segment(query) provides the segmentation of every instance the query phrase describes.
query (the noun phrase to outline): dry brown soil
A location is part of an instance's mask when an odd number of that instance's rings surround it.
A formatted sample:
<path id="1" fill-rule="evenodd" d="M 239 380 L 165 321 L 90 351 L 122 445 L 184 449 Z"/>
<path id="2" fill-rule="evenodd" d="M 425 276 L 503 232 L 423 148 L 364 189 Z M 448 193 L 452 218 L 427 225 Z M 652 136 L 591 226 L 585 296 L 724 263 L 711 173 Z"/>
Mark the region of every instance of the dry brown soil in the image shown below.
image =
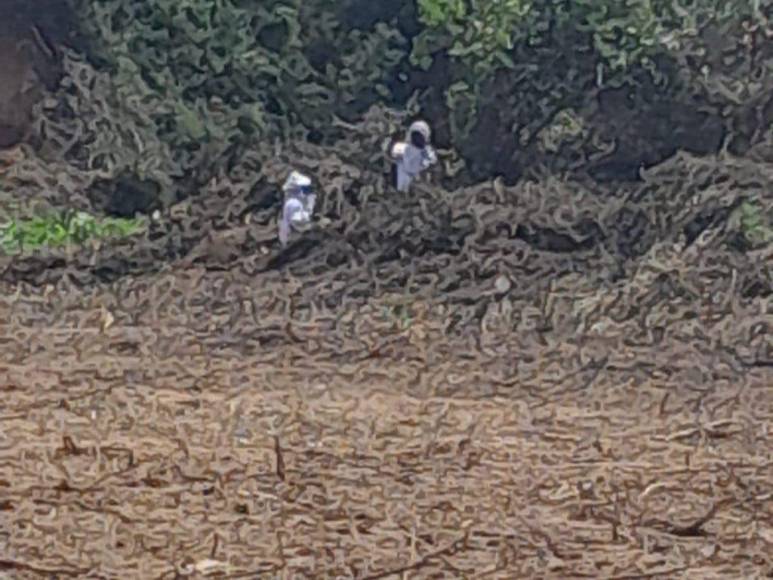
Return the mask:
<path id="1" fill-rule="evenodd" d="M 747 579 L 773 576 L 773 483 L 771 369 L 764 366 L 741 367 L 707 346 L 681 351 L 677 342 L 632 346 L 612 332 L 547 337 L 526 330 L 482 337 L 448 331 L 444 309 L 430 300 L 414 305 L 411 321 L 391 320 L 385 297 L 373 297 L 349 309 L 317 311 L 314 324 L 304 322 L 289 306 L 309 299 L 285 272 L 292 299 L 263 294 L 265 279 L 192 268 L 133 278 L 109 287 L 75 290 L 62 283 L 43 289 L 24 288 L 3 297 L 0 372 L 0 578 L 560 578 L 632 578 Z"/>

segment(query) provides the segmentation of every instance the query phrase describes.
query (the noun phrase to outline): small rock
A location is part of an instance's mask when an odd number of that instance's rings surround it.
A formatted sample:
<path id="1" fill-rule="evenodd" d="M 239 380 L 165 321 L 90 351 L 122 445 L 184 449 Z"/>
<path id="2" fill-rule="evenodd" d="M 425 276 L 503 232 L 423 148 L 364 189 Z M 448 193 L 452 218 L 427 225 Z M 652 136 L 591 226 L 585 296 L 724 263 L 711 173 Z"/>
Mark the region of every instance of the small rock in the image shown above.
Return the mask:
<path id="1" fill-rule="evenodd" d="M 102 307 L 100 313 L 100 322 L 101 330 L 104 334 L 113 324 L 115 320 L 111 312 L 104 307 Z"/>
<path id="2" fill-rule="evenodd" d="M 198 562 L 194 567 L 196 571 L 205 574 L 209 572 L 212 572 L 220 568 L 223 568 L 227 565 L 223 562 L 210 559 L 206 559 Z"/>
<path id="3" fill-rule="evenodd" d="M 763 525 L 758 528 L 758 534 L 764 541 L 768 543 L 773 544 L 773 527 L 765 526 Z"/>

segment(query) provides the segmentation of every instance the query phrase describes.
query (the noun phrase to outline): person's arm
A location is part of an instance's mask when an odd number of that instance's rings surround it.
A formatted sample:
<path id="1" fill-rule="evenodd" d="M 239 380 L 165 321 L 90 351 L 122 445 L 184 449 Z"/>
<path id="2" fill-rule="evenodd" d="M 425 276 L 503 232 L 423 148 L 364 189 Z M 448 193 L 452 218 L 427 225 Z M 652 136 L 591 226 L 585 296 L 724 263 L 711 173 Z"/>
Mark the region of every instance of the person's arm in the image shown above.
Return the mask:
<path id="1" fill-rule="evenodd" d="M 437 156 L 435 150 L 431 146 L 427 145 L 424 150 L 424 155 L 422 161 L 422 165 L 424 169 L 426 169 L 437 162 Z"/>
<path id="2" fill-rule="evenodd" d="M 284 203 L 278 226 L 280 243 L 284 246 L 288 243 L 291 227 L 291 222 L 297 219 L 297 214 L 299 210 L 303 210 L 297 200 L 293 199 L 287 199 Z"/>
<path id="3" fill-rule="evenodd" d="M 308 219 L 311 219 L 314 209 L 316 201 L 316 194 L 311 193 L 304 196 L 304 207 L 308 215 Z"/>

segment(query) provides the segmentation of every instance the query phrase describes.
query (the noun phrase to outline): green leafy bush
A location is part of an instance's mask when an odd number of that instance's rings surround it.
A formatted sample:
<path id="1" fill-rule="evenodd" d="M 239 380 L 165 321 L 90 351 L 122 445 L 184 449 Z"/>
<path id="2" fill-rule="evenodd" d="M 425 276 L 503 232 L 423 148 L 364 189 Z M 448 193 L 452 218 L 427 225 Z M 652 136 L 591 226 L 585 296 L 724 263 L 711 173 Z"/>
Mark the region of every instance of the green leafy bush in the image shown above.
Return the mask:
<path id="1" fill-rule="evenodd" d="M 542 0 L 419 0 L 421 20 L 426 27 L 419 37 L 413 57 L 417 63 L 430 64 L 427 47 L 447 49 L 449 55 L 476 71 L 486 74 L 499 67 L 513 68 L 518 61 L 513 59 L 519 48 L 552 46 L 558 50 L 566 48 L 583 52 L 594 51 L 599 67 L 607 68 L 613 75 L 635 66 L 654 66 L 653 57 L 678 50 L 696 38 L 702 29 L 711 24 L 718 26 L 750 20 L 760 13 L 759 3 L 727 0 L 690 0 L 683 5 L 672 0 Z"/>
<path id="2" fill-rule="evenodd" d="M 109 71 L 113 87 L 99 96 L 111 102 L 116 115 L 136 115 L 135 108 L 147 119 L 135 141 L 147 141 L 169 153 L 176 169 L 170 173 L 177 198 L 191 193 L 257 143 L 290 136 L 298 137 L 313 132 L 322 140 L 335 133 L 331 121 L 334 115 L 354 118 L 371 104 L 391 98 L 387 83 L 396 76 L 394 68 L 409 55 L 406 41 L 394 26 L 381 21 L 359 29 L 341 23 L 347 12 L 328 0 L 149 0 L 142 2 L 75 0 L 90 58 L 101 71 Z M 108 127 L 106 133 L 126 133 L 117 119 L 115 127 Z M 120 164 L 121 151 L 102 156 Z M 151 175 L 168 192 L 170 184 Z M 126 169 L 137 174 L 135 166 Z"/>
<path id="3" fill-rule="evenodd" d="M 514 67 L 510 52 L 524 29 L 528 27 L 532 7 L 529 0 L 505 0 L 498 2 L 466 2 L 462 0 L 419 0 L 421 19 L 428 29 L 419 36 L 413 56 L 415 63 L 425 68 L 429 67 L 431 60 L 428 48 L 445 47 L 451 56 L 467 63 L 477 74 L 487 74 L 499 66 Z"/>
<path id="4" fill-rule="evenodd" d="M 14 220 L 0 226 L 0 247 L 7 254 L 19 253 L 25 250 L 46 247 L 57 247 L 71 244 L 78 245 L 92 239 L 126 237 L 142 231 L 143 222 L 135 219 L 108 218 L 100 220 L 84 212 L 65 211 L 55 215 L 41 216 L 20 220 Z"/>
<path id="5" fill-rule="evenodd" d="M 599 91 L 623 86 L 640 96 L 637 107 L 662 99 L 688 103 L 690 111 L 707 105 L 725 120 L 727 107 L 741 108 L 742 100 L 762 100 L 773 75 L 764 65 L 764 42 L 748 47 L 749 24 L 773 16 L 753 1 L 707 0 L 425 0 L 342 1 L 316 0 L 75 0 L 92 60 L 111 75 L 113 109 L 142 109 L 143 122 L 137 142 L 150 142 L 177 166 L 174 171 L 165 167 L 179 193 L 187 195 L 258 142 L 313 133 L 315 140 L 330 143 L 341 135 L 331 121 L 335 115 L 351 121 L 376 102 L 402 108 L 415 89 L 439 140 L 458 149 L 476 178 L 502 172 L 515 162 L 526 166 L 532 155 L 545 154 L 539 137 L 561 111 L 574 110 L 586 130 L 571 140 L 574 148 L 595 137 L 587 117 Z M 725 65 L 730 48 L 736 49 L 737 59 Z M 127 132 L 117 125 L 106 133 Z M 762 76 L 749 73 L 753 64 Z"/>
<path id="6" fill-rule="evenodd" d="M 737 107 L 746 95 L 761 94 L 771 83 L 744 84 L 740 71 L 747 75 L 755 60 L 747 31 L 754 22 L 765 22 L 758 2 L 719 0 L 688 0 L 682 3 L 669 0 L 517 0 L 417 0 L 424 29 L 413 40 L 412 63 L 427 70 L 440 56 L 447 55 L 451 62 L 443 90 L 452 141 L 464 149 L 466 158 L 478 156 L 475 144 L 488 134 L 504 164 L 510 158 L 501 151 L 537 147 L 536 137 L 562 109 L 588 109 L 596 92 L 626 87 L 650 103 L 658 99 L 682 101 L 695 107 L 696 101 L 719 111 L 729 106 Z M 727 71 L 721 62 L 733 48 L 737 57 Z M 763 66 L 759 79 L 772 77 Z"/>
<path id="7" fill-rule="evenodd" d="M 229 146 L 246 132 L 261 137 L 288 131 L 297 124 L 315 128 L 328 122 L 338 103 L 352 102 L 368 88 L 383 91 L 388 68 L 404 56 L 405 51 L 392 48 L 405 40 L 382 22 L 371 31 L 341 29 L 334 6 L 325 1 L 307 2 L 295 1 L 241 2 L 237 0 L 152 0 L 130 3 L 119 0 L 81 1 L 79 10 L 85 28 L 92 40 L 92 53 L 113 69 L 117 84 L 132 87 L 137 76 L 144 80 L 143 98 L 151 95 L 157 99 L 156 119 L 160 133 L 176 146 L 185 147 L 206 141 L 217 141 Z M 320 63 L 313 62 L 310 49 L 326 44 L 328 54 L 319 56 Z"/>
<path id="8" fill-rule="evenodd" d="M 773 241 L 773 228 L 766 218 L 763 208 L 759 202 L 755 201 L 745 201 L 738 209 L 735 217 L 742 233 L 750 246 L 755 247 L 763 245 Z"/>

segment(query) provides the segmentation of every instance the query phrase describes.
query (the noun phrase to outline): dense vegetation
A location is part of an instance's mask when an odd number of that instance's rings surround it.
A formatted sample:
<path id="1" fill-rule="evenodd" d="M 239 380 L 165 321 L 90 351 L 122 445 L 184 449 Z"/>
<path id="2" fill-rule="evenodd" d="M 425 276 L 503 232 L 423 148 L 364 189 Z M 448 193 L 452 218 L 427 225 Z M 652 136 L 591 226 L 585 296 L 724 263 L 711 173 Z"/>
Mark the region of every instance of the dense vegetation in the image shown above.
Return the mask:
<path id="1" fill-rule="evenodd" d="M 446 101 L 450 112 L 452 140 L 467 148 L 469 155 L 485 166 L 486 161 L 474 148 L 483 135 L 495 133 L 500 156 L 488 163 L 487 171 L 506 172 L 515 152 L 530 154 L 532 146 L 543 145 L 550 133 L 562 135 L 554 149 L 582 134 L 575 123 L 566 123 L 567 116 L 587 124 L 608 143 L 622 137 L 626 117 L 635 121 L 650 118 L 654 112 L 664 124 L 654 127 L 637 126 L 627 137 L 641 141 L 618 156 L 621 163 L 635 169 L 640 162 L 654 163 L 680 146 L 705 151 L 718 148 L 727 133 L 738 149 L 750 140 L 749 127 L 739 127 L 739 121 L 771 89 L 769 70 L 756 68 L 770 53 L 762 55 L 763 32 L 771 8 L 768 2 L 765 15 L 759 2 L 712 0 L 692 0 L 682 3 L 669 0 L 635 0 L 623 3 L 612 0 L 509 0 L 502 2 L 466 2 L 462 0 L 420 0 L 422 22 L 426 25 L 414 45 L 414 60 L 429 67 L 439 54 L 450 56 Z M 725 118 L 727 106 L 738 107 Z"/>
<path id="2" fill-rule="evenodd" d="M 282 0 L 151 0 L 140 2 L 78 0 L 78 15 L 88 38 L 90 56 L 108 71 L 122 101 L 140 104 L 149 112 L 145 124 L 168 150 L 179 177 L 193 168 L 204 173 L 258 139 L 301 133 L 317 142 L 332 141 L 339 133 L 330 125 L 333 115 L 351 120 L 377 101 L 403 107 L 415 92 L 442 145 L 456 147 L 468 162 L 468 177 L 517 176 L 538 160 L 559 169 L 582 167 L 602 175 L 606 167 L 617 177 L 633 175 L 640 165 L 658 162 L 680 147 L 703 153 L 718 150 L 725 142 L 737 151 L 749 146 L 763 128 L 752 122 L 765 108 L 772 83 L 770 42 L 765 43 L 772 4 L 753 0 L 633 0 L 622 4 L 613 0 L 513 0 L 490 2 L 471 0 L 368 1 Z"/>
<path id="3" fill-rule="evenodd" d="M 91 240 L 110 237 L 126 237 L 141 231 L 144 223 L 138 219 L 108 218 L 100 219 L 83 212 L 64 211 L 22 219 L 11 219 L 0 224 L 0 253 L 13 254 L 45 247 L 53 247 L 70 245 L 75 246 Z"/>
<path id="4" fill-rule="evenodd" d="M 194 194 L 252 154 L 254 174 L 267 159 L 265 148 L 280 140 L 307 141 L 339 150 L 351 138 L 346 129 L 374 105 L 425 116 L 433 126 L 435 143 L 460 155 L 465 169 L 446 172 L 445 185 L 455 186 L 501 175 L 508 181 L 533 173 L 588 175 L 597 179 L 637 179 L 641 168 L 658 163 L 679 150 L 708 155 L 724 149 L 741 155 L 770 137 L 773 114 L 773 43 L 769 42 L 773 4 L 768 0 L 633 0 L 623 3 L 606 0 L 504 0 L 496 3 L 473 0 L 341 0 L 144 0 L 47 0 L 41 14 L 58 14 L 37 24 L 50 30 L 53 21 L 76 22 L 77 38 L 59 31 L 47 35 L 55 44 L 75 47 L 62 53 L 63 81 L 43 103 L 31 138 L 48 165 L 31 177 L 47 190 L 54 179 L 60 190 L 84 192 L 90 201 L 77 207 L 130 218 L 137 209 L 146 212 Z M 74 13 L 68 19 L 50 8 L 71 1 Z M 30 18 L 28 5 L 14 0 L 16 16 Z"/>

